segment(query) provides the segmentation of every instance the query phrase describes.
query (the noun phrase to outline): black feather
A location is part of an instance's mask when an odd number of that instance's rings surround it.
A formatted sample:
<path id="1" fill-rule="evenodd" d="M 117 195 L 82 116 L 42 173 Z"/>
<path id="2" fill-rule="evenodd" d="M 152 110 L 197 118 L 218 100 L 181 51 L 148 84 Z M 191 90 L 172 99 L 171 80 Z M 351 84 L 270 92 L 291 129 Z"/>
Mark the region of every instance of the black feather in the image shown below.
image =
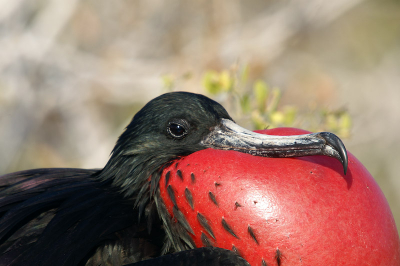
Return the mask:
<path id="1" fill-rule="evenodd" d="M 222 222 L 221 222 L 224 229 L 228 232 L 233 236 L 238 239 L 240 238 L 235 234 L 235 233 L 232 228 L 226 221 L 224 218 L 222 218 Z"/>
<path id="2" fill-rule="evenodd" d="M 209 197 L 212 202 L 218 207 L 219 207 L 219 205 L 216 199 L 216 197 L 210 190 L 209 193 Z"/>
<path id="3" fill-rule="evenodd" d="M 205 229 L 207 233 L 209 233 L 211 237 L 215 240 L 215 236 L 210 225 L 209 224 L 207 219 L 200 213 L 198 213 L 197 216 L 197 218 L 201 226 Z"/>
<path id="4" fill-rule="evenodd" d="M 212 247 L 213 245 L 211 241 L 206 235 L 203 231 L 201 234 L 201 238 L 202 244 L 206 247 Z"/>
<path id="5" fill-rule="evenodd" d="M 194 203 L 192 194 L 188 188 L 185 188 L 185 197 L 192 210 L 194 210 Z"/>
<path id="6" fill-rule="evenodd" d="M 183 227 L 187 231 L 193 235 L 195 235 L 194 234 L 193 230 L 183 214 L 175 205 L 173 208 L 173 213 L 175 218 Z"/>
<path id="7" fill-rule="evenodd" d="M 250 266 L 243 258 L 231 251 L 219 248 L 207 247 L 201 248 L 192 250 L 184 251 L 153 259 L 145 261 L 132 265 L 125 265 L 128 266 L 141 266 L 164 265 L 169 265 L 184 266 L 188 265 L 195 266 L 208 266 L 212 265 L 231 266 Z"/>
<path id="8" fill-rule="evenodd" d="M 252 228 L 251 229 L 250 225 L 248 225 L 248 232 L 252 238 L 256 243 L 258 246 L 259 244 L 259 243 Z"/>

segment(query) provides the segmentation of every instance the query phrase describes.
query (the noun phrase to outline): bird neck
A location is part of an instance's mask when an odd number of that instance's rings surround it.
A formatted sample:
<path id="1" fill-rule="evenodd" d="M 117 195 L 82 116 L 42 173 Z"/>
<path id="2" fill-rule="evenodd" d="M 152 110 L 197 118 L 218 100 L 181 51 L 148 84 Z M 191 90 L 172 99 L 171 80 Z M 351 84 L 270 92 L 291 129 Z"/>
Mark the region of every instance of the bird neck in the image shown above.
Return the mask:
<path id="1" fill-rule="evenodd" d="M 137 207 L 138 201 L 145 199 L 149 200 L 154 194 L 158 186 L 162 170 L 171 164 L 172 159 L 168 156 L 168 158 L 163 158 L 163 156 L 153 156 L 157 153 L 149 153 L 145 154 L 138 154 L 126 156 L 112 156 L 104 168 L 98 173 L 97 177 L 100 181 L 113 189 L 115 189 L 125 197 L 123 198 L 129 198 L 135 200 L 135 207 Z"/>

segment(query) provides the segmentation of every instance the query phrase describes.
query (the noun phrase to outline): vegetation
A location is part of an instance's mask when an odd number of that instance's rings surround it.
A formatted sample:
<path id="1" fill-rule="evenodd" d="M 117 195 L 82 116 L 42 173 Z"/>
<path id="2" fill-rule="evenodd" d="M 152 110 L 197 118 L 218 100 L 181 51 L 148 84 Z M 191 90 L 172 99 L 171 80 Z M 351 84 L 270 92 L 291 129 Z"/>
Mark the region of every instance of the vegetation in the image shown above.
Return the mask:
<path id="1" fill-rule="evenodd" d="M 261 79 L 250 81 L 248 77 L 248 67 L 239 68 L 235 66 L 230 69 L 226 69 L 221 71 L 209 70 L 204 73 L 202 78 L 202 82 L 204 93 L 222 103 L 228 110 L 235 120 L 255 130 L 280 127 L 295 127 L 304 129 L 315 132 L 318 131 L 327 131 L 335 133 L 342 138 L 349 138 L 352 124 L 350 114 L 345 110 L 330 110 L 326 108 L 319 109 L 310 107 L 306 110 L 302 110 L 293 105 L 281 104 L 281 99 L 284 92 L 279 88 L 270 86 L 267 82 Z M 163 76 L 163 80 L 164 86 L 167 91 L 173 91 L 179 79 L 190 79 L 193 75 L 185 74 L 178 78 L 168 75 Z"/>

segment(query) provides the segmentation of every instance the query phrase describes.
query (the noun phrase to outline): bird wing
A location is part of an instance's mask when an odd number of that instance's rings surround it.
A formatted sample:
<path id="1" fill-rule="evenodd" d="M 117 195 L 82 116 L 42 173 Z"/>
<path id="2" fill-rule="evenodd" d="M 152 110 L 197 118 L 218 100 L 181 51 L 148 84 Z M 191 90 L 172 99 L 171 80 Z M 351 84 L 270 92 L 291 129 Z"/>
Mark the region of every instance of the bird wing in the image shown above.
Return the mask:
<path id="1" fill-rule="evenodd" d="M 121 249 L 121 243 L 118 243 L 116 232 L 130 231 L 133 236 L 140 231 L 141 224 L 137 220 L 137 211 L 132 210 L 132 206 L 119 194 L 92 178 L 98 170 L 70 169 L 63 169 L 38 169 L 19 172 L 6 175 L 0 177 L 0 265 L 30 265 L 34 264 L 41 265 L 65 265 L 78 265 L 106 246 L 113 249 Z M 103 260 L 111 260 L 116 258 L 103 258 Z M 127 243 L 132 246 L 136 243 Z M 136 254 L 127 254 L 132 257 Z M 127 261 L 136 261 L 134 258 Z"/>

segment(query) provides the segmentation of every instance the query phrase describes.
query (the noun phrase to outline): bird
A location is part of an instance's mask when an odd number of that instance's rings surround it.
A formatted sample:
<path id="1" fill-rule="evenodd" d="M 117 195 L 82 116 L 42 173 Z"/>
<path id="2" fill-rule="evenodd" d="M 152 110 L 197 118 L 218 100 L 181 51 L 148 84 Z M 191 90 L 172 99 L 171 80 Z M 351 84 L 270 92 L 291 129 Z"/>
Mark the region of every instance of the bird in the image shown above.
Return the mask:
<path id="1" fill-rule="evenodd" d="M 272 157 L 294 157 L 314 155 L 332 156 L 341 163 L 346 174 L 347 166 L 347 151 L 341 140 L 334 133 L 323 132 L 294 136 L 271 136 L 254 133 L 237 125 L 222 105 L 204 95 L 185 92 L 170 92 L 157 97 L 149 102 L 137 112 L 118 139 L 104 168 L 99 169 L 51 168 L 25 170 L 0 176 L 0 265 L 157 265 L 162 264 L 193 265 L 249 265 L 237 253 L 216 247 L 196 247 L 191 240 L 191 236 L 185 228 L 185 218 L 181 217 L 179 222 L 172 226 L 173 219 L 166 209 L 159 191 L 162 172 L 176 160 L 206 149 L 228 150 L 257 156 Z"/>

